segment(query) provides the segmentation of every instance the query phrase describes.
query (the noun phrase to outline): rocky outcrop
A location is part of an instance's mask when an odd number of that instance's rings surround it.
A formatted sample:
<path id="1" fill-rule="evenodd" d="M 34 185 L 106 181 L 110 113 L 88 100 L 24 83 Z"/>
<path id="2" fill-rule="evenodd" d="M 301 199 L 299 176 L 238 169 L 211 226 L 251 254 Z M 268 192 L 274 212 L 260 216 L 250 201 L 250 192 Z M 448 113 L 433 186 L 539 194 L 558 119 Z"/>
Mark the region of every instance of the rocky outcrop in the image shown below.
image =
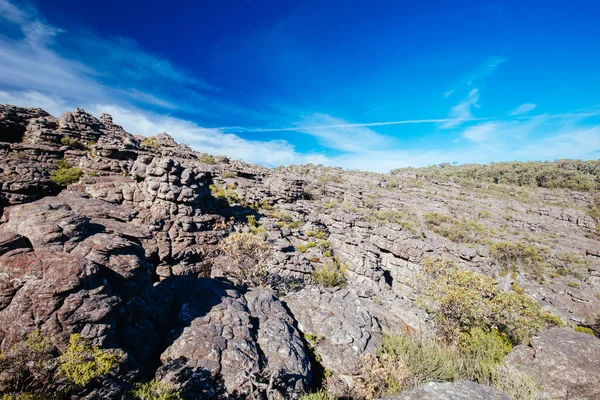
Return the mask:
<path id="1" fill-rule="evenodd" d="M 508 396 L 491 387 L 482 385 L 468 381 L 456 381 L 458 382 L 446 383 L 431 382 L 422 385 L 414 389 L 405 392 L 398 396 L 385 398 L 380 400 L 420 400 L 424 399 L 431 400 L 511 400 Z"/>
<path id="2" fill-rule="evenodd" d="M 285 296 L 286 304 L 296 320 L 299 328 L 306 337 L 324 368 L 345 382 L 350 388 L 354 385 L 353 378 L 361 374 L 361 361 L 366 354 L 374 354 L 381 343 L 383 332 L 396 332 L 426 330 L 427 327 L 424 322 L 427 318 L 424 312 L 398 298 L 391 299 L 371 298 L 369 294 L 351 289 L 330 290 L 310 287 Z"/>
<path id="3" fill-rule="evenodd" d="M 600 306 L 600 263 L 596 222 L 586 212 L 594 201 L 590 193 L 517 189 L 504 185 L 465 187 L 452 183 L 426 182 L 415 174 L 385 175 L 308 165 L 272 169 L 197 152 L 163 132 L 147 139 L 127 132 L 106 113 L 97 118 L 79 108 L 55 118 L 39 110 L 0 105 L 0 349 L 6 349 L 38 329 L 64 349 L 70 334 L 79 333 L 102 347 L 121 350 L 127 359 L 118 375 L 88 397 L 121 398 L 134 380 L 156 378 L 181 388 L 186 398 L 245 397 L 298 398 L 324 369 L 351 390 L 361 372 L 361 358 L 375 353 L 385 333 L 416 332 L 426 335 L 433 333 L 431 317 L 416 305 L 418 292 L 414 286 L 424 258 L 439 255 L 457 262 L 460 267 L 499 278 L 504 290 L 521 289 L 568 322 L 588 325 Z M 533 338 L 530 346 L 517 346 L 508 359 L 526 372 L 553 369 L 541 386 L 551 395 L 594 396 L 596 365 L 585 348 L 598 352 L 595 339 L 556 329 Z M 235 286 L 222 276 L 233 266 L 231 258 L 221 254 L 221 240 L 235 232 L 251 233 L 263 238 L 272 251 L 264 266 L 268 274 L 261 289 Z M 547 273 L 542 279 L 528 270 L 508 275 L 491 255 L 487 244 L 503 240 L 548 248 Z M 401 395 L 437 398 L 504 398 L 490 388 L 465 382 L 426 385 Z M 425 216 L 432 211 L 458 222 L 457 229 L 473 229 L 465 242 L 431 228 Z M 312 275 L 324 266 L 334 266 L 344 274 L 346 288 L 322 288 Z M 64 161 L 83 172 L 81 180 L 66 187 L 56 185 L 50 176 Z"/>
<path id="4" fill-rule="evenodd" d="M 521 345 L 514 348 L 506 358 L 506 362 L 515 366 L 520 370 L 536 378 L 541 386 L 543 398 L 566 398 L 575 400 L 600 398 L 600 340 L 592 335 L 584 333 L 576 332 L 568 328 L 555 328 L 531 337 L 529 345 Z"/>

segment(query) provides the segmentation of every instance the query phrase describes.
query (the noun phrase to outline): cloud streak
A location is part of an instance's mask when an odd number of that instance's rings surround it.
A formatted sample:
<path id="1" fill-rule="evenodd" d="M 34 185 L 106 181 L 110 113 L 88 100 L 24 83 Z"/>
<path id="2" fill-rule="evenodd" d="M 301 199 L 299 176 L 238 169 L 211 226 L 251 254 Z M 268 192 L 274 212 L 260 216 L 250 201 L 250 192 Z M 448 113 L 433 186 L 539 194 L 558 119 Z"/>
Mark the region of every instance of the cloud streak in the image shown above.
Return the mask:
<path id="1" fill-rule="evenodd" d="M 518 115 L 525 114 L 533 110 L 537 107 L 537 105 L 532 103 L 526 103 L 521 105 L 512 111 L 510 114 L 512 116 Z"/>
<path id="2" fill-rule="evenodd" d="M 130 132 L 148 136 L 165 131 L 196 150 L 223 155 L 269 166 L 303 163 L 313 163 L 382 172 L 404 166 L 421 166 L 444 162 L 483 162 L 520 159 L 551 159 L 563 157 L 593 158 L 600 156 L 600 128 L 592 119 L 600 115 L 600 106 L 568 113 L 533 115 L 536 104 L 523 103 L 507 115 L 482 117 L 474 115 L 483 94 L 486 80 L 506 60 L 498 57 L 490 58 L 445 95 L 461 99 L 441 118 L 380 120 L 357 122 L 328 113 L 301 109 L 291 103 L 273 119 L 266 111 L 259 113 L 221 99 L 219 89 L 203 79 L 178 68 L 167 60 L 145 51 L 134 42 L 124 38 L 105 38 L 89 33 L 70 32 L 65 36 L 63 29 L 46 22 L 35 10 L 17 7 L 6 0 L 0 0 L 0 102 L 42 108 L 55 115 L 80 106 L 96 115 L 106 111 Z M 226 115 L 230 121 L 249 115 L 260 114 L 260 118 L 251 119 L 247 126 L 224 126 L 206 129 L 200 121 L 204 115 Z M 300 152 L 281 135 L 268 135 L 270 140 L 247 139 L 262 136 L 250 134 L 293 132 L 303 138 L 314 138 L 320 147 Z M 8 25 L 21 31 L 19 35 L 2 35 L 2 28 Z M 402 129 L 418 137 L 415 144 L 397 133 Z M 270 121 L 268 126 L 257 121 Z"/>

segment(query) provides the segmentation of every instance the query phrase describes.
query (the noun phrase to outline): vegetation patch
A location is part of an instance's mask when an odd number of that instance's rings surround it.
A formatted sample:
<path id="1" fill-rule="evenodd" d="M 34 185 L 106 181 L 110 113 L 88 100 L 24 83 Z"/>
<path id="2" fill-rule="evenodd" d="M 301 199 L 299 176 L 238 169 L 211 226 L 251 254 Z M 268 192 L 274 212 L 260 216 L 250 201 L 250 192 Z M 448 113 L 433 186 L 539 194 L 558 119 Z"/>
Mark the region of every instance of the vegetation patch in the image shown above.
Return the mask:
<path id="1" fill-rule="evenodd" d="M 58 169 L 52 171 L 50 177 L 51 181 L 59 186 L 64 187 L 76 182 L 84 175 L 83 171 L 79 168 L 71 166 L 65 159 L 61 159 L 57 164 Z"/>
<path id="2" fill-rule="evenodd" d="M 401 211 L 393 210 L 381 210 L 369 212 L 365 216 L 365 220 L 371 223 L 378 224 L 392 223 L 400 225 L 404 229 L 408 230 L 413 233 L 417 233 L 418 231 L 417 227 L 418 223 L 416 215 L 407 213 Z"/>
<path id="3" fill-rule="evenodd" d="M 529 245 L 521 241 L 516 243 L 503 241 L 491 244 L 489 248 L 490 255 L 504 270 L 512 272 L 522 272 L 532 274 L 539 278 L 543 277 L 545 272 L 545 268 L 549 266 L 550 253 L 548 249 Z"/>
<path id="4" fill-rule="evenodd" d="M 235 262 L 225 273 L 234 283 L 243 285 L 254 286 L 260 286 L 265 284 L 268 278 L 268 273 L 266 263 L 271 254 L 271 248 L 267 241 L 261 236 L 250 233 L 234 233 L 221 241 L 220 246 L 223 253 Z"/>
<path id="5" fill-rule="evenodd" d="M 88 148 L 84 143 L 78 140 L 69 138 L 67 137 L 63 137 L 60 142 L 62 145 L 71 147 L 78 150 L 87 150 Z"/>
<path id="6" fill-rule="evenodd" d="M 425 294 L 420 303 L 427 309 L 435 313 L 438 333 L 439 337 L 446 342 L 455 343 L 459 340 L 461 333 L 475 328 L 490 329 L 494 328 L 506 335 L 513 344 L 521 343 L 534 333 L 548 327 L 564 324 L 560 319 L 542 308 L 536 301 L 523 293 L 502 291 L 494 279 L 485 275 L 459 269 L 453 261 L 431 257 L 423 260 Z"/>
<path id="7" fill-rule="evenodd" d="M 143 142 L 141 144 L 142 146 L 156 148 L 160 148 L 160 145 L 157 139 L 153 137 L 148 137 L 150 138 L 145 138 Z"/>
<path id="8" fill-rule="evenodd" d="M 488 234 L 488 229 L 481 224 L 477 222 L 461 219 L 459 220 L 452 217 L 434 212 L 431 212 L 424 215 L 425 222 L 429 229 L 438 234 L 458 243 L 479 243 L 484 236 Z"/>
<path id="9" fill-rule="evenodd" d="M 529 376 L 518 373 L 501 362 L 512 347 L 507 338 L 495 329 L 489 330 L 476 328 L 464 334 L 456 345 L 443 343 L 430 338 L 420 338 L 407 335 L 386 335 L 375 357 L 366 355 L 363 359 L 363 376 L 358 379 L 359 397 L 367 399 L 374 399 L 386 396 L 392 396 L 430 381 L 439 382 L 462 380 L 469 380 L 506 389 L 514 399 L 525 400 L 533 400 L 537 394 L 537 384 Z"/>
<path id="10" fill-rule="evenodd" d="M 76 398 L 77 391 L 83 388 L 97 379 L 108 374 L 116 368 L 121 358 L 120 354 L 101 349 L 92 345 L 85 339 L 78 334 L 71 335 L 68 348 L 61 354 L 49 338 L 45 337 L 40 331 L 34 331 L 22 342 L 15 345 L 7 351 L 0 354 L 0 386 L 5 391 L 4 398 L 13 399 L 34 399 L 43 398 L 50 390 L 54 391 L 54 398 Z"/>
<path id="11" fill-rule="evenodd" d="M 575 160 L 560 160 L 552 162 L 505 162 L 486 164 L 475 164 L 453 165 L 447 163 L 421 168 L 405 168 L 392 170 L 391 174 L 415 173 L 417 177 L 429 180 L 446 181 L 462 183 L 485 183 L 548 188 L 560 188 L 583 191 L 591 191 L 600 189 L 600 160 L 587 161 Z"/>
<path id="12" fill-rule="evenodd" d="M 221 188 L 213 184 L 209 186 L 209 188 L 213 197 L 222 203 L 227 206 L 240 203 L 240 198 L 238 194 L 234 190 L 227 188 Z"/>
<path id="13" fill-rule="evenodd" d="M 130 394 L 133 398 L 141 400 L 181 400 L 183 399 L 178 389 L 174 386 L 170 384 L 152 379 L 151 381 L 144 383 L 136 383 Z"/>
<path id="14" fill-rule="evenodd" d="M 216 161 L 213 156 L 207 153 L 202 153 L 199 158 L 199 161 L 206 164 L 210 164 L 212 165 L 216 164 Z"/>
<path id="15" fill-rule="evenodd" d="M 347 267 L 345 265 L 341 265 L 335 260 L 327 260 L 322 266 L 318 267 L 313 271 L 312 276 L 313 280 L 318 284 L 324 287 L 345 287 L 346 283 L 346 279 L 344 273 Z"/>

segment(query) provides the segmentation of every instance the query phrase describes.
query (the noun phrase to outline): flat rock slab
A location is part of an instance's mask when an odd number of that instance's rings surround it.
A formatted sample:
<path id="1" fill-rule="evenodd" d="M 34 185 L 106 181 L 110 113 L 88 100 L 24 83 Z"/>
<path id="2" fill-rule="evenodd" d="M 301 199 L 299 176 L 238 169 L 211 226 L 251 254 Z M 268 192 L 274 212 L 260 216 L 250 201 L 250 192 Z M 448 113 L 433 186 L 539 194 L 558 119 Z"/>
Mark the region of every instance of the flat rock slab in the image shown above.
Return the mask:
<path id="1" fill-rule="evenodd" d="M 491 387 L 468 381 L 459 381 L 455 382 L 448 382 L 444 383 L 436 382 L 429 382 L 411 390 L 405 392 L 398 396 L 390 397 L 380 400 L 510 400 L 510 397 Z"/>
<path id="2" fill-rule="evenodd" d="M 505 359 L 506 362 L 537 379 L 541 386 L 543 398 L 556 398 L 573 400 L 584 399 L 600 399 L 600 339 L 589 334 L 577 332 L 568 328 L 553 328 L 536 336 L 532 337 L 529 346 L 524 345 L 516 346 Z"/>

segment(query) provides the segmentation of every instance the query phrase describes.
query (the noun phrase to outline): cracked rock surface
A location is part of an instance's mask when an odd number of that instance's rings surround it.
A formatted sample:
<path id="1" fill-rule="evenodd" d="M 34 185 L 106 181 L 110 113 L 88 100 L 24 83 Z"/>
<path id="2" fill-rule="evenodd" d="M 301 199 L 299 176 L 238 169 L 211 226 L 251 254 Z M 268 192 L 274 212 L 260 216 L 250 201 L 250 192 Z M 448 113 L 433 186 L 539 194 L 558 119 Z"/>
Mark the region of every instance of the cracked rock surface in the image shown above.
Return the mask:
<path id="1" fill-rule="evenodd" d="M 121 350 L 127 359 L 119 373 L 94 395 L 100 398 L 124 399 L 134 380 L 157 379 L 180 387 L 186 399 L 251 397 L 272 378 L 274 398 L 297 398 L 317 381 L 314 358 L 321 360 L 322 367 L 351 387 L 360 370 L 360 358 L 375 353 L 386 333 L 410 332 L 429 336 L 434 331 L 431 316 L 417 306 L 419 293 L 414 286 L 424 259 L 435 255 L 454 260 L 460 267 L 496 278 L 504 291 L 516 286 L 569 324 L 589 326 L 600 309 L 600 244 L 596 221 L 586 212 L 594 202 L 593 193 L 493 185 L 467 186 L 423 180 L 413 174 L 388 175 L 310 165 L 269 168 L 198 152 L 163 133 L 147 138 L 129 133 L 105 114 L 96 117 L 79 108 L 55 118 L 42 110 L 0 104 L 0 351 L 4 351 L 37 330 L 54 339 L 61 350 L 67 347 L 70 334 L 77 333 L 104 348 Z M 527 346 L 517 346 L 509 356 L 510 363 L 533 374 L 542 370 L 541 384 L 549 397 L 593 398 L 598 391 L 600 339 L 564 328 L 541 333 Z M 232 284 L 224 276 L 233 263 L 221 250 L 223 239 L 235 233 L 250 233 L 265 240 L 272 252 L 263 265 L 268 275 L 263 288 Z M 506 274 L 485 243 L 500 241 L 522 242 L 546 248 L 557 272 L 540 279 L 527 271 Z M 403 394 L 400 398 L 500 398 L 487 387 L 466 382 L 428 384 Z M 477 240 L 462 243 L 440 234 L 425 222 L 427 212 L 481 225 Z M 345 288 L 324 288 L 314 279 L 314 272 L 333 264 L 343 271 Z M 82 178 L 65 187 L 50 179 L 66 163 L 81 170 Z"/>

